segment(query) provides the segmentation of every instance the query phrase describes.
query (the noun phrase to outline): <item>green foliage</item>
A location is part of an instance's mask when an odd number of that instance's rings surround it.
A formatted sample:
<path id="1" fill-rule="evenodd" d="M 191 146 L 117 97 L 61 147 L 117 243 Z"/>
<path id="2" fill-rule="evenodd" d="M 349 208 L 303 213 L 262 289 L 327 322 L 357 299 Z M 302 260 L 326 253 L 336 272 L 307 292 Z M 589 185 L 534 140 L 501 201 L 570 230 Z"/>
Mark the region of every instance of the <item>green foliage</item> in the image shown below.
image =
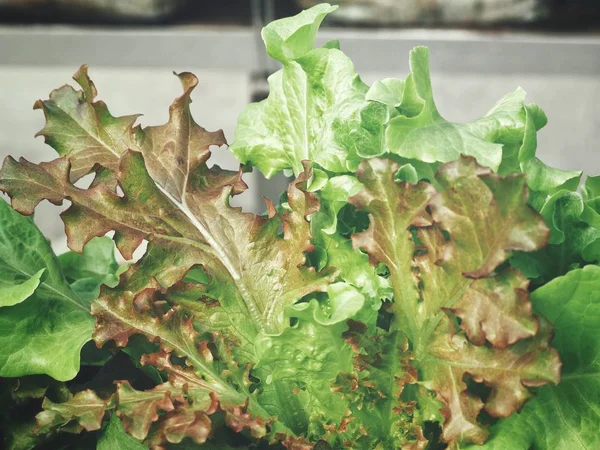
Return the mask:
<path id="1" fill-rule="evenodd" d="M 83 66 L 73 77 L 81 89 L 64 86 L 35 104 L 47 117 L 41 134 L 60 156 L 52 162 L 37 164 L 7 157 L 0 172 L 0 189 L 11 197 L 12 208 L 0 201 L 0 424 L 6 448 L 16 450 L 56 448 L 139 449 L 369 449 L 385 450 L 464 449 L 567 450 L 599 447 L 598 327 L 600 296 L 600 177 L 589 177 L 580 188 L 581 173 L 552 169 L 536 158 L 536 132 L 547 123 L 542 109 L 526 103 L 523 89 L 508 94 L 482 118 L 463 124 L 447 122 L 434 104 L 427 48 L 419 47 L 410 52 L 410 74 L 404 79 L 385 79 L 367 87 L 336 41 L 315 49 L 318 27 L 334 7 L 324 4 L 266 26 L 262 34 L 268 54 L 283 65 L 270 79 L 270 97 L 242 111 L 231 150 L 245 167 L 233 172 L 207 166 L 211 146 L 225 146 L 223 131 L 208 132 L 194 121 L 189 106 L 198 80 L 190 73 L 176 74 L 184 92 L 171 105 L 168 122 L 160 126 L 135 126 L 138 115 L 112 117 Z M 254 215 L 230 206 L 230 199 L 247 189 L 242 175 L 250 165 L 269 177 L 281 171 L 295 175 L 277 206 L 267 200 L 265 215 Z M 57 257 L 28 216 L 42 200 L 72 203 L 62 214 L 70 252 Z M 90 186 L 81 188 L 73 184 L 88 174 L 94 178 Z M 131 257 L 144 240 L 148 249 L 138 261 Z M 119 267 L 116 251 L 128 262 Z"/>
<path id="2" fill-rule="evenodd" d="M 535 398 L 528 402 L 520 413 L 500 421 L 492 427 L 490 439 L 483 448 L 497 450 L 509 448 L 514 450 L 539 449 L 566 449 L 573 450 L 595 448 L 600 445 L 600 436 L 598 432 L 598 406 L 600 402 L 600 384 L 598 375 L 600 368 L 600 289 L 600 266 L 590 265 L 580 269 L 572 270 L 566 275 L 555 279 L 532 293 L 532 300 L 535 310 L 546 317 L 554 324 L 555 336 L 553 344 L 563 357 L 562 382 L 557 386 L 546 386 L 538 389 Z"/>
<path id="3" fill-rule="evenodd" d="M 0 259 L 3 297 L 0 301 L 0 376 L 11 377 L 26 375 L 46 374 L 62 381 L 74 378 L 79 370 L 80 352 L 84 344 L 91 339 L 94 321 L 90 314 L 90 304 L 70 287 L 61 270 L 58 260 L 52 251 L 48 242 L 31 221 L 12 210 L 5 202 L 0 202 L 0 222 L 2 226 L 0 234 Z"/>
<path id="4" fill-rule="evenodd" d="M 142 443 L 126 433 L 121 422 L 116 415 L 112 415 L 103 429 L 101 435 L 98 440 L 97 450 L 142 450 L 146 448 Z"/>

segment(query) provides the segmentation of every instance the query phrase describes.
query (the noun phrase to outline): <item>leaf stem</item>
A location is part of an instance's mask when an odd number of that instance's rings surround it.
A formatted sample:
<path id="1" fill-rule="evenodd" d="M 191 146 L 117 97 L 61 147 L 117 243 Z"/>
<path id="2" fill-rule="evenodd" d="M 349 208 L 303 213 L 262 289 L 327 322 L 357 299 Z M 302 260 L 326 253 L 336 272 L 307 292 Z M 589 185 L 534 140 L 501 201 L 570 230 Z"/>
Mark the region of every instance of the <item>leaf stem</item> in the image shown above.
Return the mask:
<path id="1" fill-rule="evenodd" d="M 419 327 L 417 321 L 417 310 L 418 294 L 412 277 L 407 277 L 399 270 L 394 270 L 392 273 L 393 278 L 392 283 L 394 298 L 394 317 L 391 324 L 390 331 L 397 331 L 403 333 L 409 340 L 413 351 L 417 351 L 420 345 L 419 334 Z"/>
<path id="2" fill-rule="evenodd" d="M 212 249 L 220 261 L 231 276 L 245 304 L 250 315 L 260 331 L 265 332 L 264 322 L 262 319 L 262 315 L 256 303 L 250 294 L 239 272 L 234 265 L 225 251 L 221 246 L 205 227 L 194 215 L 189 209 L 185 201 L 179 201 L 158 183 L 155 182 L 156 188 L 168 198 L 171 203 L 185 215 L 193 226 L 197 229 L 201 236 L 208 244 Z"/>

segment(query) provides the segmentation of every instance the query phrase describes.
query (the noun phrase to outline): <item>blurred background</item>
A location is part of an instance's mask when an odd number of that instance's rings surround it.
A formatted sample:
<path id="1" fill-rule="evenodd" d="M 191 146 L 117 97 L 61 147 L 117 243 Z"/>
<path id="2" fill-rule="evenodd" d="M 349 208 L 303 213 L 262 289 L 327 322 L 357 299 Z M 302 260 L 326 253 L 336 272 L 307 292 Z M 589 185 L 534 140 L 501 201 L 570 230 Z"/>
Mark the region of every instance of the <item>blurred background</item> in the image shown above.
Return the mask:
<path id="1" fill-rule="evenodd" d="M 193 71 L 200 79 L 192 107 L 197 122 L 208 129 L 222 128 L 232 141 L 237 116 L 248 102 L 266 97 L 266 77 L 278 67 L 266 58 L 260 38 L 260 27 L 275 18 L 290 15 L 319 2 L 307 0 L 0 0 L 0 158 L 10 154 L 37 162 L 55 158 L 55 152 L 33 136 L 44 125 L 43 113 L 31 110 L 34 101 L 66 82 L 82 63 L 87 63 L 100 94 L 114 115 L 144 112 L 143 125 L 165 123 L 171 101 L 180 93 L 180 86 L 171 71 Z M 427 45 L 431 49 L 433 86 L 439 110 L 449 121 L 470 121 L 486 113 L 502 96 L 521 85 L 529 94 L 530 101 L 540 104 L 549 116 L 549 124 L 540 134 L 538 155 L 549 164 L 565 169 L 585 169 L 587 173 L 600 174 L 600 0 L 337 0 L 342 7 L 326 21 L 319 41 L 339 40 L 366 83 L 386 77 L 405 77 L 408 71 L 408 51 L 416 45 Z M 260 193 L 276 199 L 285 179 L 267 182 L 255 173 L 247 176 L 254 187 L 235 201 L 246 209 L 257 211 L 263 209 Z M 57 218 L 58 208 L 41 204 L 35 219 L 58 251 L 65 249 L 62 225 Z M 228 168 L 236 168 L 235 160 L 224 149 L 216 151 L 211 161 Z"/>

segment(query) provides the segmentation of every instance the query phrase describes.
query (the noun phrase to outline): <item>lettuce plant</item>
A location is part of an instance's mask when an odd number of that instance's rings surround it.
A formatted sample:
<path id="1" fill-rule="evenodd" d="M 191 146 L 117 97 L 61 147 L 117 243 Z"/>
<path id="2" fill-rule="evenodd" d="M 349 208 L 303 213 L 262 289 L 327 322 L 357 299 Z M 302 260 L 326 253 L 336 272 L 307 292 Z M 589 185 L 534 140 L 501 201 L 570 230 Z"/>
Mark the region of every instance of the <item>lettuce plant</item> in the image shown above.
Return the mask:
<path id="1" fill-rule="evenodd" d="M 0 397 L 4 445 L 10 449 L 232 449 L 236 448 L 339 449 L 588 449 L 600 447 L 600 179 L 550 168 L 536 157 L 536 132 L 547 123 L 542 109 L 527 103 L 521 88 L 503 98 L 484 118 L 462 124 L 446 121 L 436 108 L 430 82 L 428 49 L 420 47 L 411 51 L 409 77 L 364 84 L 337 42 L 315 48 L 318 26 L 335 8 L 325 4 L 268 25 L 262 33 L 268 54 L 282 65 L 270 78 L 270 96 L 243 111 L 230 149 L 242 164 L 237 172 L 208 165 L 212 147 L 227 145 L 222 131 L 209 132 L 193 121 L 189 103 L 198 79 L 190 73 L 177 74 L 184 92 L 172 103 L 165 126 L 137 126 L 138 115 L 114 117 L 100 100 L 84 65 L 74 76 L 79 88 L 63 86 L 35 105 L 47 118 L 41 134 L 60 158 L 39 164 L 7 157 L 0 173 L 0 189 L 10 196 L 14 210 L 0 201 Z M 268 177 L 282 171 L 294 178 L 276 204 L 266 199 L 266 212 L 260 216 L 229 206 L 230 198 L 246 190 L 243 174 L 254 167 Z M 71 205 L 61 214 L 71 252 L 57 257 L 29 217 L 41 200 Z M 130 261 L 144 240 L 148 247 L 140 260 Z M 117 264 L 115 247 L 128 264 Z"/>

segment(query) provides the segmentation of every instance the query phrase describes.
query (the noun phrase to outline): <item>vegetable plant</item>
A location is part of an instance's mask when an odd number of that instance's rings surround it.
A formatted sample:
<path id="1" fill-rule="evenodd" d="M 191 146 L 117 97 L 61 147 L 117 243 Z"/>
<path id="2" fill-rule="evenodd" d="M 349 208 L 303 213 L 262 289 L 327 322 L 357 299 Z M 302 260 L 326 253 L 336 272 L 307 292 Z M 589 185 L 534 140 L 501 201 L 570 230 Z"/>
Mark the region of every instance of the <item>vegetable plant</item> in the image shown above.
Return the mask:
<path id="1" fill-rule="evenodd" d="M 114 117 L 100 99 L 84 65 L 73 77 L 80 87 L 63 86 L 35 105 L 47 118 L 41 135 L 60 157 L 40 165 L 7 157 L 0 173 L 0 189 L 11 197 L 12 207 L 0 201 L 0 397 L 4 446 L 9 449 L 231 449 L 235 448 L 340 449 L 457 449 L 566 450 L 600 448 L 600 178 L 550 168 L 536 157 L 536 134 L 548 121 L 539 106 L 526 103 L 523 89 L 508 94 L 481 119 L 466 123 L 448 122 L 436 108 L 430 82 L 428 49 L 419 46 L 410 53 L 410 74 L 404 79 L 386 79 L 366 86 L 337 42 L 314 46 L 319 24 L 336 8 L 324 4 L 265 26 L 262 34 L 268 54 L 282 65 L 269 79 L 270 97 L 243 110 L 230 149 L 242 164 L 237 172 L 206 164 L 213 149 L 227 145 L 222 131 L 209 132 L 195 122 L 189 109 L 197 78 L 190 73 L 176 74 L 184 91 L 171 105 L 166 125 L 137 126 L 138 115 Z M 282 171 L 293 179 L 277 203 L 266 199 L 265 214 L 257 215 L 229 206 L 230 199 L 247 189 L 242 176 L 254 167 L 268 178 Z M 29 217 L 41 200 L 71 205 L 61 214 L 71 252 L 57 256 Z M 148 247 L 140 260 L 131 259 L 144 240 Z M 114 247 L 128 263 L 117 264 Z"/>

